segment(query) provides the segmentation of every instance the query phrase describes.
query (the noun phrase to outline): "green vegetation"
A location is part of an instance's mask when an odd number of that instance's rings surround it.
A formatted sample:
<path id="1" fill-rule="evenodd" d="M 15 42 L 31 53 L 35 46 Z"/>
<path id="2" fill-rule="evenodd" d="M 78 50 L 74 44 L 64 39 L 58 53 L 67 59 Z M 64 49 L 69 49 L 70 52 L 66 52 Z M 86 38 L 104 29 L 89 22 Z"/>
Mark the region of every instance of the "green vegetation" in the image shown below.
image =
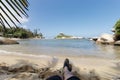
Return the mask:
<path id="1" fill-rule="evenodd" d="M 22 24 L 21 23 L 19 18 L 28 17 L 28 14 L 26 12 L 28 9 L 29 4 L 28 0 L 0 0 L 1 7 L 0 8 L 2 12 L 0 14 L 0 36 L 14 38 L 33 38 L 31 37 L 43 38 L 43 37 L 42 33 L 37 34 L 39 33 L 37 32 L 33 32 L 29 30 L 19 27 L 17 25 L 18 23 Z M 10 27 L 13 25 L 14 25 L 14 27 Z M 10 28 L 7 28 L 8 27 Z"/>
<path id="2" fill-rule="evenodd" d="M 0 36 L 7 37 L 22 38 L 26 38 L 35 37 L 36 35 L 29 30 L 24 29 L 17 26 L 18 23 L 22 24 L 21 23 L 21 22 L 19 18 L 28 17 L 28 14 L 26 12 L 28 9 L 29 4 L 28 0 L 0 0 L 1 7 L 0 8 L 2 12 L 0 14 Z M 13 25 L 14 25 L 14 27 L 10 27 Z M 10 28 L 7 28 L 8 27 Z"/>
<path id="3" fill-rule="evenodd" d="M 67 38 L 71 38 L 73 36 L 67 35 L 63 34 L 65 33 L 61 33 L 59 34 L 54 38 L 57 39 L 62 39 Z"/>
<path id="4" fill-rule="evenodd" d="M 12 38 L 22 38 L 23 39 L 28 38 L 32 38 L 36 37 L 39 38 L 43 38 L 43 37 L 42 33 L 38 33 L 37 31 L 37 33 L 33 32 L 28 29 L 28 30 L 20 27 L 16 28 L 12 27 L 10 28 L 6 28 L 6 30 L 5 32 L 2 26 L 0 26 L 0 33 L 3 33 L 2 37 L 3 35 L 3 37 Z"/>
<path id="5" fill-rule="evenodd" d="M 115 41 L 120 40 L 120 19 L 115 23 L 114 27 L 115 31 L 114 30 L 115 34 L 115 38 L 114 36 Z"/>

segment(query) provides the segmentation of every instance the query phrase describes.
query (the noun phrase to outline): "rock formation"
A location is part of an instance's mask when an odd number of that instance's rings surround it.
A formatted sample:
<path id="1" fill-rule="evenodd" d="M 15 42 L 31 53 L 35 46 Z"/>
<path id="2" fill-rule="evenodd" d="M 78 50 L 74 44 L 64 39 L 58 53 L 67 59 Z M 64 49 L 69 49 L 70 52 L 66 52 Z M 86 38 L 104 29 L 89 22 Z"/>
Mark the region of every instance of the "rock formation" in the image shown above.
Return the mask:
<path id="1" fill-rule="evenodd" d="M 114 44 L 114 37 L 113 39 L 114 36 L 110 34 L 104 33 L 106 34 L 102 34 L 96 41 L 96 43 L 107 44 Z"/>
<path id="2" fill-rule="evenodd" d="M 0 44 L 19 44 L 17 41 L 6 38 L 0 37 Z"/>

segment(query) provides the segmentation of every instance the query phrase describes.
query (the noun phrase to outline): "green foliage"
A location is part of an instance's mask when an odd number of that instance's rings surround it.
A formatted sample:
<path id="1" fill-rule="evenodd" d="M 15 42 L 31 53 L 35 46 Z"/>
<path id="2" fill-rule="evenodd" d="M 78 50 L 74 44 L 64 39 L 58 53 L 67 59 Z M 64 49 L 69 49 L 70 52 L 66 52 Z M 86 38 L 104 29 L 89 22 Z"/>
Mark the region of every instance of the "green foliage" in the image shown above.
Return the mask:
<path id="1" fill-rule="evenodd" d="M 115 30 L 115 34 L 120 34 L 120 19 L 119 19 L 114 26 Z"/>
<path id="2" fill-rule="evenodd" d="M 0 26 L 0 32 L 2 32 L 2 26 Z"/>
<path id="3" fill-rule="evenodd" d="M 34 37 L 38 38 L 42 38 L 43 39 L 44 38 L 42 33 L 40 32 L 41 33 L 37 33 L 41 30 L 39 29 L 34 29 L 33 35 L 34 33 Z"/>
<path id="4" fill-rule="evenodd" d="M 114 27 L 115 31 L 115 35 L 114 39 L 115 41 L 120 40 L 120 19 L 115 23 Z"/>
<path id="5" fill-rule="evenodd" d="M 42 38 L 43 37 L 42 33 L 38 34 L 34 34 L 32 31 L 22 28 L 18 27 L 18 28 L 11 27 L 13 28 L 6 28 L 6 32 L 3 31 L 3 28 L 4 27 L 0 26 L 0 32 L 3 32 L 5 34 L 2 36 L 6 37 L 15 38 L 23 38 L 21 39 L 28 38 L 32 38 L 37 36 L 35 35 L 40 36 L 37 38 Z"/>
<path id="6" fill-rule="evenodd" d="M 67 38 L 71 38 L 73 36 L 66 35 L 62 33 L 61 33 L 54 38 L 58 39 Z"/>

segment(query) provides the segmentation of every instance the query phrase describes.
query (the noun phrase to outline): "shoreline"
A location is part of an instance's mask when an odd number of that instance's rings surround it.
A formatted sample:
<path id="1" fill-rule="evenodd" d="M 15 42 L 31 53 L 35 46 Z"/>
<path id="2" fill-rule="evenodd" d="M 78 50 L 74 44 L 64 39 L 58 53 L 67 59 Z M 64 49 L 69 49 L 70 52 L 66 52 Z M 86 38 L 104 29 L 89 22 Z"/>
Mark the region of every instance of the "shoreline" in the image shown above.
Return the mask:
<path id="1" fill-rule="evenodd" d="M 113 77 L 118 75 L 118 72 L 120 75 L 120 72 L 118 70 L 120 70 L 120 69 L 116 70 L 118 69 L 114 69 L 118 67 L 117 66 L 116 63 L 120 61 L 116 60 L 111 60 L 92 57 L 91 58 L 89 57 L 69 57 L 71 56 L 67 57 L 70 61 L 75 67 L 74 70 L 76 69 L 76 71 L 79 71 L 77 72 L 83 75 L 85 75 L 89 73 L 89 71 L 94 70 L 95 70 L 95 72 L 103 78 L 111 78 L 109 79 L 113 78 Z M 55 57 L 44 55 L 37 57 L 30 56 L 24 55 L 23 57 L 23 55 L 7 54 L 0 54 L 0 63 L 5 63 L 9 65 L 13 65 L 19 63 L 21 61 L 25 62 L 24 61 L 33 64 L 31 63 L 38 65 L 38 67 L 42 67 L 41 68 L 46 66 L 50 66 L 53 62 L 54 64 L 54 70 L 62 68 L 64 61 L 66 57 L 67 56 L 59 56 L 61 57 L 57 56 Z M 102 78 L 101 80 L 103 80 Z M 113 75 L 115 76 L 112 76 Z"/>

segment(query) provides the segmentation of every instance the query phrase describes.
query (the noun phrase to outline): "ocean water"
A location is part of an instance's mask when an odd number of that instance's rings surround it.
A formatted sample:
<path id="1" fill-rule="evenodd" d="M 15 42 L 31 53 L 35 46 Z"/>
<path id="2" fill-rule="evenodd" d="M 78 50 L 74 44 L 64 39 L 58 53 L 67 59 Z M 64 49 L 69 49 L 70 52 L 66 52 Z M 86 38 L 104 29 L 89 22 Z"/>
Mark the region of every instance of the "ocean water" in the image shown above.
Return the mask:
<path id="1" fill-rule="evenodd" d="M 62 39 L 64 40 L 48 39 L 43 40 L 37 39 L 31 39 L 27 40 L 19 40 L 19 43 L 21 44 L 13 45 L 0 45 L 0 54 L 19 54 L 36 55 L 42 55 L 59 56 L 78 56 L 76 57 L 80 56 L 93 57 L 100 57 L 112 59 L 120 59 L 120 46 L 106 45 L 99 45 L 97 44 L 93 41 L 92 41 L 85 39 Z"/>

